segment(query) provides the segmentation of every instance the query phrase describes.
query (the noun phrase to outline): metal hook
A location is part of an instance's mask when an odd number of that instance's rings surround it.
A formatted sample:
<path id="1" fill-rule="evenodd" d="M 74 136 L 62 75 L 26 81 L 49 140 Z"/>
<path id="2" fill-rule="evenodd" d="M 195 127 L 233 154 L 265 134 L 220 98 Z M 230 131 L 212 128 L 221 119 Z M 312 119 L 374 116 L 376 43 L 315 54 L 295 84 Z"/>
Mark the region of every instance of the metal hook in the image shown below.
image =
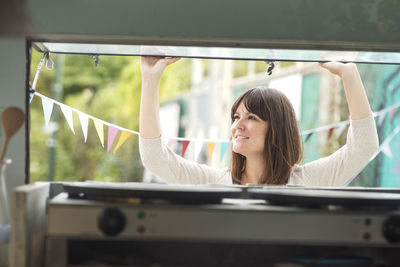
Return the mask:
<path id="1" fill-rule="evenodd" d="M 92 58 L 94 61 L 95 67 L 97 68 L 99 64 L 100 60 L 99 56 L 97 55 L 91 55 L 90 58 Z"/>
<path id="2" fill-rule="evenodd" d="M 48 52 L 45 53 L 46 63 L 46 67 L 48 70 L 52 70 L 54 65 L 54 64 L 50 56 L 50 53 Z"/>
<path id="3" fill-rule="evenodd" d="M 275 65 L 272 61 L 267 61 L 265 62 L 269 65 L 268 66 L 267 72 L 269 76 L 272 74 L 272 70 L 274 69 Z"/>

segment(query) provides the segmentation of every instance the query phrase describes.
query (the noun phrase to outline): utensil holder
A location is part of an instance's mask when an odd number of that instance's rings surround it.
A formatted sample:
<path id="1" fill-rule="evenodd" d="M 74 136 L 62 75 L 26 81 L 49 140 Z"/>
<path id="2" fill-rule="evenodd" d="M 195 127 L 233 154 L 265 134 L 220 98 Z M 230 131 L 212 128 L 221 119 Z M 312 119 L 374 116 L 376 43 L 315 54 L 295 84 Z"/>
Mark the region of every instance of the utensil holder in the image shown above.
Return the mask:
<path id="1" fill-rule="evenodd" d="M 11 159 L 4 159 L 0 164 L 0 225 L 4 225 L 9 224 L 10 215 L 9 214 L 8 192 L 7 187 L 7 170 L 8 166 L 12 163 Z"/>

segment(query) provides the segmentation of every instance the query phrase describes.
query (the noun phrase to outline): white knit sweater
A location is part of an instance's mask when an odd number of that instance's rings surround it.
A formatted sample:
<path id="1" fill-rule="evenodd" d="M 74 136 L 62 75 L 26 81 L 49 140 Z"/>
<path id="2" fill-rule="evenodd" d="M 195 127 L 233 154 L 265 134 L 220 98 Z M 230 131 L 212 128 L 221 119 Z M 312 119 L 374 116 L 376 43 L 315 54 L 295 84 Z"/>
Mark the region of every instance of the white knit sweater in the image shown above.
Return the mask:
<path id="1" fill-rule="evenodd" d="M 343 185 L 364 166 L 377 150 L 379 145 L 377 133 L 374 119 L 372 115 L 363 119 L 350 121 L 350 126 L 347 135 L 347 140 L 345 145 L 331 155 L 311 162 L 303 165 L 293 165 L 288 183 L 291 185 L 314 186 L 339 186 Z M 233 184 L 231 173 L 226 169 L 215 168 L 186 159 L 176 154 L 163 142 L 162 138 L 148 139 L 139 137 L 139 144 L 140 154 L 144 166 L 150 171 L 161 178 L 168 183 L 179 184 Z"/>

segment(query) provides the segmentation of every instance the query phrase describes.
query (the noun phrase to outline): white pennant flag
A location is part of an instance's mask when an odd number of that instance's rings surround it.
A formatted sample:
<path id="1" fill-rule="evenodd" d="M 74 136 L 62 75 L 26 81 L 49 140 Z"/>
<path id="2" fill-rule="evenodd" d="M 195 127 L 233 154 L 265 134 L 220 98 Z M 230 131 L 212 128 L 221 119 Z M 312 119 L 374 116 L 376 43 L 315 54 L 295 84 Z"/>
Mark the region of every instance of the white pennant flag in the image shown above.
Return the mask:
<path id="1" fill-rule="evenodd" d="M 382 149 L 381 149 L 385 155 L 389 157 L 390 158 L 392 158 L 392 154 L 389 146 L 389 143 L 385 143 L 382 145 Z"/>
<path id="2" fill-rule="evenodd" d="M 49 100 L 46 98 L 42 98 L 42 103 L 44 114 L 45 124 L 46 128 L 49 123 L 53 108 L 54 102 Z"/>
<path id="3" fill-rule="evenodd" d="M 73 119 L 72 108 L 71 110 L 68 106 L 60 105 L 61 110 L 64 115 L 65 118 L 72 132 L 75 134 L 73 123 Z"/>
<path id="4" fill-rule="evenodd" d="M 347 122 L 345 123 L 341 123 L 336 133 L 336 136 L 339 137 L 346 128 L 347 124 Z"/>
<path id="5" fill-rule="evenodd" d="M 197 161 L 201 151 L 203 144 L 203 142 L 201 141 L 194 141 L 194 160 Z"/>
<path id="6" fill-rule="evenodd" d="M 79 112 L 78 113 L 79 117 L 83 133 L 85 142 L 87 141 L 88 124 L 88 116 L 86 114 Z"/>
<path id="7" fill-rule="evenodd" d="M 386 112 L 384 112 L 379 116 L 378 125 L 381 126 L 381 124 L 382 124 L 386 114 Z"/>

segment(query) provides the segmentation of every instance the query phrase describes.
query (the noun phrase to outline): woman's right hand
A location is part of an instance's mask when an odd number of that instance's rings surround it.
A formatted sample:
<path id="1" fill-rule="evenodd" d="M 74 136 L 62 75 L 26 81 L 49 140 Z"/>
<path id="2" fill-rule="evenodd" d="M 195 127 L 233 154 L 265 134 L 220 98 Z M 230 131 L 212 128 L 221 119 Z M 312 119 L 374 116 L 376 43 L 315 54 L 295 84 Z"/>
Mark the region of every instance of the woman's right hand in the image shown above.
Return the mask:
<path id="1" fill-rule="evenodd" d="M 181 58 L 170 58 L 160 57 L 146 56 L 142 56 L 141 59 L 141 66 L 142 82 L 154 82 L 158 83 L 160 80 L 165 68 L 169 65 L 179 60 Z"/>
<path id="2" fill-rule="evenodd" d="M 181 58 L 171 58 L 147 56 L 142 56 L 141 59 L 142 88 L 141 92 L 140 119 L 139 125 L 140 127 L 140 136 L 144 138 L 158 138 L 161 134 L 159 111 L 159 97 L 158 90 L 161 77 L 166 66 L 175 62 Z"/>

